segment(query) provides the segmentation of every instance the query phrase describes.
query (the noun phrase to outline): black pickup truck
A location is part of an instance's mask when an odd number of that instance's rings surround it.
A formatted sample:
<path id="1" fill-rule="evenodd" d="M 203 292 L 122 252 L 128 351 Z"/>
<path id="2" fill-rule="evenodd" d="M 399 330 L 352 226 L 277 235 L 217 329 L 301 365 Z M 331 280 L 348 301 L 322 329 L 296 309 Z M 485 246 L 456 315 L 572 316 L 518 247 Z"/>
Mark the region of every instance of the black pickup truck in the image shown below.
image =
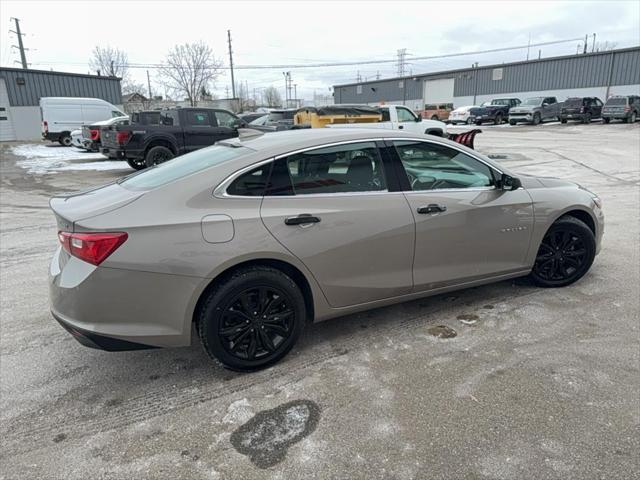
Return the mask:
<path id="1" fill-rule="evenodd" d="M 475 125 L 481 125 L 482 123 L 490 121 L 497 125 L 508 119 L 510 109 L 521 104 L 521 100 L 517 98 L 499 98 L 484 103 L 479 107 L 472 107 L 469 112 L 471 117 L 474 117 Z"/>
<path id="2" fill-rule="evenodd" d="M 195 107 L 170 109 L 160 111 L 160 121 L 158 125 L 141 124 L 135 123 L 124 126 L 116 126 L 102 132 L 102 145 L 101 152 L 111 158 L 123 159 L 133 168 L 138 170 L 164 162 L 174 157 L 211 145 L 220 140 L 238 136 L 238 128 L 245 127 L 245 122 L 231 112 L 222 109 L 200 108 Z"/>

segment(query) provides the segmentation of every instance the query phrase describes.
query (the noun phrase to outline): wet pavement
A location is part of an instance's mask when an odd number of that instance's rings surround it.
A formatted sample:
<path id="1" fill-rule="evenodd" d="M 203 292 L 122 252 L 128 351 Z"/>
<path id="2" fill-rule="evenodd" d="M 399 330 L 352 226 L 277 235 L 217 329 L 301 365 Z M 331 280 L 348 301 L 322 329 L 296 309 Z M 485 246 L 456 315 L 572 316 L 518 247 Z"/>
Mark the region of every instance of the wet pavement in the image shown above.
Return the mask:
<path id="1" fill-rule="evenodd" d="M 43 172 L 42 163 L 13 155 L 11 145 L 2 144 L 0 319 L 0 479 L 413 479 L 635 479 L 640 471 L 640 217 L 640 125 L 593 124 L 485 129 L 476 139 L 478 150 L 502 157 L 499 161 L 516 171 L 572 179 L 603 197 L 606 226 L 602 251 L 587 277 L 565 289 L 539 289 L 522 279 L 459 291 L 331 320 L 309 327 L 297 348 L 278 365 L 254 374 L 231 373 L 211 362 L 196 341 L 190 348 L 109 353 L 79 346 L 49 315 L 47 295 L 47 265 L 57 242 L 55 223 L 46 203 L 52 194 L 102 184 L 132 171 L 124 164 L 70 171 L 69 165 L 100 162 L 94 158 L 65 158 Z"/>

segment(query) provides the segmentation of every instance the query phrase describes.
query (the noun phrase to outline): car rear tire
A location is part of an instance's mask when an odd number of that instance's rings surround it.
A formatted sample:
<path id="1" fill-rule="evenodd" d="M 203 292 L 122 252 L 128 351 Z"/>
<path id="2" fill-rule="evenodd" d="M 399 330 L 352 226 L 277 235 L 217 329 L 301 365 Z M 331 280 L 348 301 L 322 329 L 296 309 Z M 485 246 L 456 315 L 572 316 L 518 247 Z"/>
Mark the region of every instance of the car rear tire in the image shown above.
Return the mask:
<path id="1" fill-rule="evenodd" d="M 59 144 L 63 146 L 68 147 L 72 145 L 72 138 L 69 133 L 64 132 L 66 133 L 61 134 L 58 140 Z"/>
<path id="2" fill-rule="evenodd" d="M 533 125 L 537 125 L 541 123 L 541 117 L 540 113 L 535 113 L 533 117 Z"/>
<path id="3" fill-rule="evenodd" d="M 575 217 L 565 216 L 557 220 L 549 229 L 545 235 L 539 247 L 534 265 L 530 275 L 534 282 L 539 286 L 547 288 L 562 287 L 572 284 L 581 278 L 590 268 L 595 257 L 596 246 L 594 233 L 585 223 Z"/>
<path id="4" fill-rule="evenodd" d="M 306 308 L 302 293 L 294 281 L 281 271 L 265 266 L 257 266 L 239 270 L 210 291 L 202 304 L 197 321 L 198 331 L 203 346 L 210 357 L 230 369 L 240 371 L 251 371 L 267 367 L 284 357 L 295 344 L 303 331 L 306 320 Z"/>
<path id="5" fill-rule="evenodd" d="M 147 167 L 151 167 L 165 162 L 174 158 L 173 152 L 168 148 L 164 146 L 155 146 L 148 150 L 145 156 L 145 162 Z"/>
<path id="6" fill-rule="evenodd" d="M 145 158 L 127 158 L 126 163 L 132 168 L 136 170 L 141 170 L 147 167 Z M 108 158 L 112 158 L 114 157 L 110 157 Z"/>

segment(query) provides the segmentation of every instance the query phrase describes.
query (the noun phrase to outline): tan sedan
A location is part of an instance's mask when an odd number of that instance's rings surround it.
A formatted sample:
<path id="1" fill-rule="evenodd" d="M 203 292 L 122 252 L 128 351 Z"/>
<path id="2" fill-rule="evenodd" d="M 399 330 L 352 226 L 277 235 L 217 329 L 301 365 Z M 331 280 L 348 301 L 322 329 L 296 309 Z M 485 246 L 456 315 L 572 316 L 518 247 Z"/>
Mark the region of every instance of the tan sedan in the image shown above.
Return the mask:
<path id="1" fill-rule="evenodd" d="M 603 232 L 603 216 L 599 197 L 576 184 L 555 179 L 518 176 L 477 152 L 441 138 L 389 131 L 312 129 L 259 135 L 225 141 L 92 190 L 51 199 L 58 224 L 60 245 L 50 265 L 51 310 L 55 318 L 84 345 L 111 350 L 190 345 L 194 326 L 208 354 L 234 370 L 253 370 L 281 359 L 293 346 L 307 323 L 448 291 L 528 275 L 542 287 L 561 287 L 577 281 L 588 271 L 598 250 Z"/>

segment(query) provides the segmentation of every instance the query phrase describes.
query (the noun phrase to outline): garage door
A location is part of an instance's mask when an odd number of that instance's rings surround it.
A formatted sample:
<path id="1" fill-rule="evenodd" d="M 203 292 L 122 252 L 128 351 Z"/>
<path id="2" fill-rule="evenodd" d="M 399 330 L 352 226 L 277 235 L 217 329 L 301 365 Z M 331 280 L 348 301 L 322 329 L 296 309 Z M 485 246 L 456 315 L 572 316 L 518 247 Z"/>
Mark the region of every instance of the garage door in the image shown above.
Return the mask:
<path id="1" fill-rule="evenodd" d="M 454 87 L 455 78 L 445 78 L 447 79 L 427 80 L 424 83 L 424 104 L 453 103 Z"/>
<path id="2" fill-rule="evenodd" d="M 12 121 L 6 85 L 4 79 L 0 78 L 0 141 L 7 141 L 16 140 L 15 132 Z"/>

